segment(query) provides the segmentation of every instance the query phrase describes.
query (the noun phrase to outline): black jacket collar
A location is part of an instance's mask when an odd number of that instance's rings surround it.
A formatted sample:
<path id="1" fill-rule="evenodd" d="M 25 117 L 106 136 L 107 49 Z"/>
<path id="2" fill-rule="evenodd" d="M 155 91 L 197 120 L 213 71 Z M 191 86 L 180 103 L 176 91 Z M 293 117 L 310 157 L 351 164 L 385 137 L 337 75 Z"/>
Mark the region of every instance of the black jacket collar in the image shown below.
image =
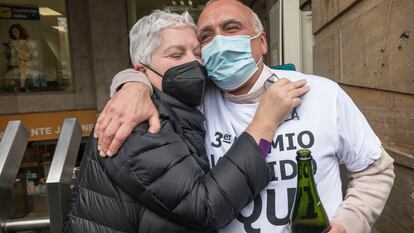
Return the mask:
<path id="1" fill-rule="evenodd" d="M 174 98 L 167 94 L 160 91 L 154 87 L 153 90 L 154 90 L 153 99 L 154 103 L 157 107 L 160 115 L 160 119 L 168 119 L 173 121 L 176 125 L 176 129 L 180 132 L 182 128 L 189 129 L 193 129 L 205 132 L 204 127 L 204 117 L 200 111 L 196 107 L 191 107 Z"/>

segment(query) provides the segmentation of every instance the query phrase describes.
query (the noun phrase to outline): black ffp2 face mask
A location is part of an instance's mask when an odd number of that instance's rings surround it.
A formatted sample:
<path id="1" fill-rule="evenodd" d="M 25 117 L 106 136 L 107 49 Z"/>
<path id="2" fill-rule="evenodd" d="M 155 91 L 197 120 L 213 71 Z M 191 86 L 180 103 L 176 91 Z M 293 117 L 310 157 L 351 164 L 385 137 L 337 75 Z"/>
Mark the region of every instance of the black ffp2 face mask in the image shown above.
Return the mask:
<path id="1" fill-rule="evenodd" d="M 162 82 L 162 86 L 163 92 L 192 107 L 200 105 L 203 97 L 205 85 L 207 74 L 206 68 L 197 61 L 194 61 L 180 65 L 175 66 L 167 70 L 164 75 L 162 75 L 148 66 L 145 66 L 163 78 Z"/>

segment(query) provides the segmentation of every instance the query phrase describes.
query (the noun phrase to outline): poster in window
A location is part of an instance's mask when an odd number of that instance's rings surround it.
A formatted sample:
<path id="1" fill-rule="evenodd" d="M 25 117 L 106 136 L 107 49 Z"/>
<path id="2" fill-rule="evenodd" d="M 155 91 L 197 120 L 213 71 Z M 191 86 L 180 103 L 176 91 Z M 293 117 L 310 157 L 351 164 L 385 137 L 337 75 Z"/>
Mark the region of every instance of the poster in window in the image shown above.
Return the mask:
<path id="1" fill-rule="evenodd" d="M 37 79 L 41 73 L 39 70 L 40 66 L 39 53 L 38 45 L 41 38 L 40 29 L 40 17 L 38 7 L 33 5 L 10 5 L 0 4 L 0 52 L 0 89 L 9 89 L 26 90 L 29 82 L 34 79 Z"/>

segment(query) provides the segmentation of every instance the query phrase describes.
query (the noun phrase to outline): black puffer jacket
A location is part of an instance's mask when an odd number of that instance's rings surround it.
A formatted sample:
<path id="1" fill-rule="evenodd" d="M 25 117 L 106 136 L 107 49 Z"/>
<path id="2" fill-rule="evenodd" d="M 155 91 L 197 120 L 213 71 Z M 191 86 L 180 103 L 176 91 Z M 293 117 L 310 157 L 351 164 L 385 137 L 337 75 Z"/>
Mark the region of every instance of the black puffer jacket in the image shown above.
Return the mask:
<path id="1" fill-rule="evenodd" d="M 65 232 L 81 233 L 100 232 L 131 232 L 154 233 L 193 232 L 213 232 L 227 224 L 238 215 L 239 211 L 263 189 L 272 178 L 271 170 L 261 157 L 257 144 L 249 134 L 243 133 L 224 157 L 220 159 L 212 170 L 209 169 L 204 143 L 203 117 L 200 112 L 181 103 L 167 95 L 156 91 L 154 101 L 160 113 L 161 129 L 160 134 L 148 134 L 148 124 L 141 124 L 132 133 L 115 157 L 102 159 L 98 153 L 96 140 L 90 136 L 81 167 L 78 182 L 65 225 Z"/>

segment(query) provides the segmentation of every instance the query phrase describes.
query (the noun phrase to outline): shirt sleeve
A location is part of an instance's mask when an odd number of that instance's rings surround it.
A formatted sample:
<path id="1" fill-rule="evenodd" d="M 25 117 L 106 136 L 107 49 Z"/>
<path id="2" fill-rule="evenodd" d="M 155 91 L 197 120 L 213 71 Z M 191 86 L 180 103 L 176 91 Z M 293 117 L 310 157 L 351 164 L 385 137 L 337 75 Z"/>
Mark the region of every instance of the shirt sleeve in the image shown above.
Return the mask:
<path id="1" fill-rule="evenodd" d="M 336 107 L 337 111 L 337 127 L 339 144 L 337 150 L 337 155 L 341 161 L 343 161 L 348 170 L 352 172 L 358 172 L 363 170 L 373 163 L 381 156 L 381 142 L 372 129 L 363 115 L 348 95 L 338 86 L 337 105 Z"/>
<path id="2" fill-rule="evenodd" d="M 128 82 L 140 82 L 145 84 L 149 87 L 151 96 L 153 92 L 151 84 L 148 79 L 145 75 L 144 73 L 137 71 L 133 69 L 126 69 L 116 74 L 112 81 L 112 83 L 110 89 L 110 97 L 112 97 L 119 90 L 122 85 Z"/>
<path id="3" fill-rule="evenodd" d="M 394 182 L 395 175 L 393 163 L 394 161 L 385 150 L 382 150 L 380 158 L 367 168 L 362 171 L 353 173 L 348 173 L 352 180 L 348 184 L 344 201 L 341 204 L 331 221 L 341 225 L 350 233 L 354 232 L 363 233 L 367 233 L 371 232 L 371 227 L 379 217 L 384 208 Z"/>

